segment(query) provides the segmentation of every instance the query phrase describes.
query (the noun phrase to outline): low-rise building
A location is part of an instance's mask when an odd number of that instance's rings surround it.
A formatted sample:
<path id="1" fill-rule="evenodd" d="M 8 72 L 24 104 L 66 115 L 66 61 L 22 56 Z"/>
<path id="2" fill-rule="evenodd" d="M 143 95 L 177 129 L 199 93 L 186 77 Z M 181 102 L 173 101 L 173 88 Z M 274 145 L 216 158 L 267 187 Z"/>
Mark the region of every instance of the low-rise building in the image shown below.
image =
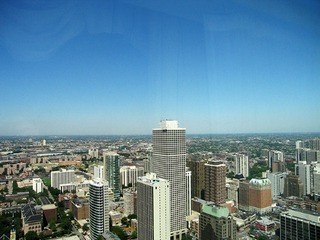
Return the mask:
<path id="1" fill-rule="evenodd" d="M 199 220 L 200 224 L 199 230 L 200 236 L 200 240 L 221 240 L 225 239 L 236 240 L 236 232 L 237 228 L 236 226 L 236 222 L 230 214 L 228 208 L 209 204 L 203 204 L 202 209 Z"/>
<path id="2" fill-rule="evenodd" d="M 43 211 L 41 207 L 42 206 L 38 206 L 34 204 L 36 203 L 28 203 L 30 204 L 26 204 L 22 209 L 21 215 L 22 221 L 22 229 L 24 233 L 25 234 L 26 234 L 30 231 L 33 231 L 37 233 L 39 235 L 42 230 L 42 224 L 41 226 L 42 221 Z"/>
<path id="3" fill-rule="evenodd" d="M 88 219 L 89 219 L 90 213 L 90 211 L 89 200 L 85 198 L 73 198 L 71 202 L 71 209 L 75 219 L 77 220 Z"/>

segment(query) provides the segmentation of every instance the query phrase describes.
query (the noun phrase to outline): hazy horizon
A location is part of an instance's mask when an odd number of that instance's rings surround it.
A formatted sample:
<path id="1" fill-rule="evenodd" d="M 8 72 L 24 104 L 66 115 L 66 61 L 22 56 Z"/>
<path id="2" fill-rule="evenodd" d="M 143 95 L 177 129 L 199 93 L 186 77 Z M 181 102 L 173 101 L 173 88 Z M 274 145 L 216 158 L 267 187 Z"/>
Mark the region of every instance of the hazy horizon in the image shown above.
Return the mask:
<path id="1" fill-rule="evenodd" d="M 0 135 L 0 138 L 10 137 L 20 137 L 24 138 L 33 137 L 38 138 L 47 137 L 51 138 L 62 137 L 132 137 L 152 137 L 152 132 L 148 134 L 63 134 L 65 135 L 60 134 L 56 134 L 30 135 Z M 188 133 L 187 131 L 186 135 L 189 136 L 215 136 L 238 135 L 236 136 L 243 135 L 253 136 L 270 135 L 277 135 L 275 136 L 284 135 L 311 135 L 319 138 L 320 132 L 267 132 L 238 133 Z"/>

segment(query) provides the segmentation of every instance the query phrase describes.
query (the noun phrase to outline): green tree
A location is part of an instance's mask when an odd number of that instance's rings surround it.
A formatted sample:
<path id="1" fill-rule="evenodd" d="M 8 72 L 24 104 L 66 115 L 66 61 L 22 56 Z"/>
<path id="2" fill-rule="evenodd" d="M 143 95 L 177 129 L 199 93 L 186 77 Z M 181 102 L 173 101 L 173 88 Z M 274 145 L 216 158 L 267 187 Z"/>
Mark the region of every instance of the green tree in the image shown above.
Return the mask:
<path id="1" fill-rule="evenodd" d="M 18 186 L 17 181 L 13 181 L 13 185 L 12 186 L 13 190 L 13 194 L 16 194 L 19 190 Z"/>
<path id="2" fill-rule="evenodd" d="M 127 217 L 123 217 L 121 220 L 122 225 L 124 225 L 128 226 L 128 218 Z"/>
<path id="3" fill-rule="evenodd" d="M 121 240 L 126 240 L 128 236 L 127 235 L 123 230 L 121 227 L 117 226 L 113 226 L 111 229 L 111 233 L 112 232 L 118 236 Z"/>
<path id="4" fill-rule="evenodd" d="M 49 223 L 49 227 L 52 231 L 56 231 L 57 229 L 56 225 L 56 221 L 55 220 L 51 220 Z"/>
<path id="5" fill-rule="evenodd" d="M 135 214 L 130 214 L 130 216 L 129 214 L 127 218 L 131 220 L 132 219 L 137 219 L 137 215 Z"/>
<path id="6" fill-rule="evenodd" d="M 137 233 L 138 232 L 134 231 L 131 236 L 131 239 L 136 239 L 137 237 Z"/>
<path id="7" fill-rule="evenodd" d="M 33 231 L 29 231 L 25 236 L 25 239 L 28 240 L 34 240 L 39 239 L 38 234 L 37 233 Z"/>
<path id="8" fill-rule="evenodd" d="M 82 230 L 84 231 L 88 231 L 89 230 L 89 226 L 87 222 L 86 224 L 83 225 Z"/>

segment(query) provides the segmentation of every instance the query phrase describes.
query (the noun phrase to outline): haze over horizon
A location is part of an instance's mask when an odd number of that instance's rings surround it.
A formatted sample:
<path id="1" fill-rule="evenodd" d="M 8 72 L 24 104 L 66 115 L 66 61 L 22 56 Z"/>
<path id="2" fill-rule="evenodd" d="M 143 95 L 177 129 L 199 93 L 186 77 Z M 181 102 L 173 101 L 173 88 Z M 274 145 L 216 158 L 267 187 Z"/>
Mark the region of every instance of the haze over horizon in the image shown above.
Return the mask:
<path id="1" fill-rule="evenodd" d="M 161 119 L 175 119 L 179 121 L 179 126 L 187 129 L 187 134 L 199 134 L 320 132 L 320 93 L 320 3 L 316 1 L 237 1 L 146 1 L 115 0 L 90 2 L 78 1 L 21 1 L 0 1 L 0 108 L 0 136 L 45 135 L 122 135 L 151 134 L 151 129 L 158 127 Z"/>

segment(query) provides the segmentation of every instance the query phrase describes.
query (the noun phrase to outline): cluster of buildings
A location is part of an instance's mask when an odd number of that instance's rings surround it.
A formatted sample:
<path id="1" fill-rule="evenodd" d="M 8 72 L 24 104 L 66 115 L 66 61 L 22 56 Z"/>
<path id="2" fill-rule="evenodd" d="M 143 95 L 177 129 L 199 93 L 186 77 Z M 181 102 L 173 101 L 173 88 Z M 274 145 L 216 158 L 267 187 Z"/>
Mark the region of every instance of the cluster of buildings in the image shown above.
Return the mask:
<path id="1" fill-rule="evenodd" d="M 284 152 L 277 150 L 262 149 L 261 156 L 265 161 L 269 170 L 263 173 L 261 178 L 253 178 L 249 180 L 251 163 L 248 154 L 244 152 L 226 154 L 232 161 L 233 178 L 226 177 L 231 170 L 226 159 L 218 155 L 205 158 L 187 159 L 186 129 L 178 126 L 178 122 L 173 120 L 162 120 L 159 128 L 152 129 L 152 149 L 148 149 L 148 158 L 138 164 L 122 158 L 116 148 L 104 150 L 95 147 L 88 150 L 88 156 L 95 161 L 87 173 L 77 171 L 73 168 L 50 171 L 51 187 L 58 189 L 63 193 L 60 200 L 64 202 L 65 207 L 71 211 L 76 221 L 83 227 L 87 222 L 90 226 L 90 239 L 95 240 L 101 235 L 108 239 L 117 239 L 110 231 L 110 225 L 122 225 L 122 218 L 136 213 L 137 219 L 131 219 L 131 227 L 138 232 L 138 239 L 181 240 L 185 234 L 191 234 L 194 239 L 204 240 L 219 239 L 248 239 L 247 230 L 250 225 L 262 232 L 274 232 L 276 228 L 280 229 L 280 239 L 320 239 L 320 205 L 317 201 L 320 197 L 320 139 L 313 139 L 308 142 L 296 141 L 296 159 L 293 173 L 287 170 Z M 44 199 L 41 205 L 31 202 L 21 207 L 23 232 L 33 231 L 40 233 L 43 229 L 43 223 L 57 219 L 57 207 Z M 41 178 L 35 177 L 29 181 L 21 181 L 22 186 L 31 186 L 36 193 L 42 193 L 45 187 Z M 48 159 L 62 159 L 60 155 L 48 156 L 38 156 L 32 160 L 36 163 L 48 163 Z M 20 164 L 3 165 L 6 169 L 13 168 L 15 172 L 26 167 L 24 161 Z M 14 199 L 29 195 L 22 192 L 5 196 Z M 279 219 L 266 217 L 277 213 L 281 215 Z M 131 152 L 122 147 L 121 152 L 129 156 Z M 71 158 L 65 161 L 79 159 L 83 157 Z M 102 165 L 98 160 L 102 158 Z"/>

